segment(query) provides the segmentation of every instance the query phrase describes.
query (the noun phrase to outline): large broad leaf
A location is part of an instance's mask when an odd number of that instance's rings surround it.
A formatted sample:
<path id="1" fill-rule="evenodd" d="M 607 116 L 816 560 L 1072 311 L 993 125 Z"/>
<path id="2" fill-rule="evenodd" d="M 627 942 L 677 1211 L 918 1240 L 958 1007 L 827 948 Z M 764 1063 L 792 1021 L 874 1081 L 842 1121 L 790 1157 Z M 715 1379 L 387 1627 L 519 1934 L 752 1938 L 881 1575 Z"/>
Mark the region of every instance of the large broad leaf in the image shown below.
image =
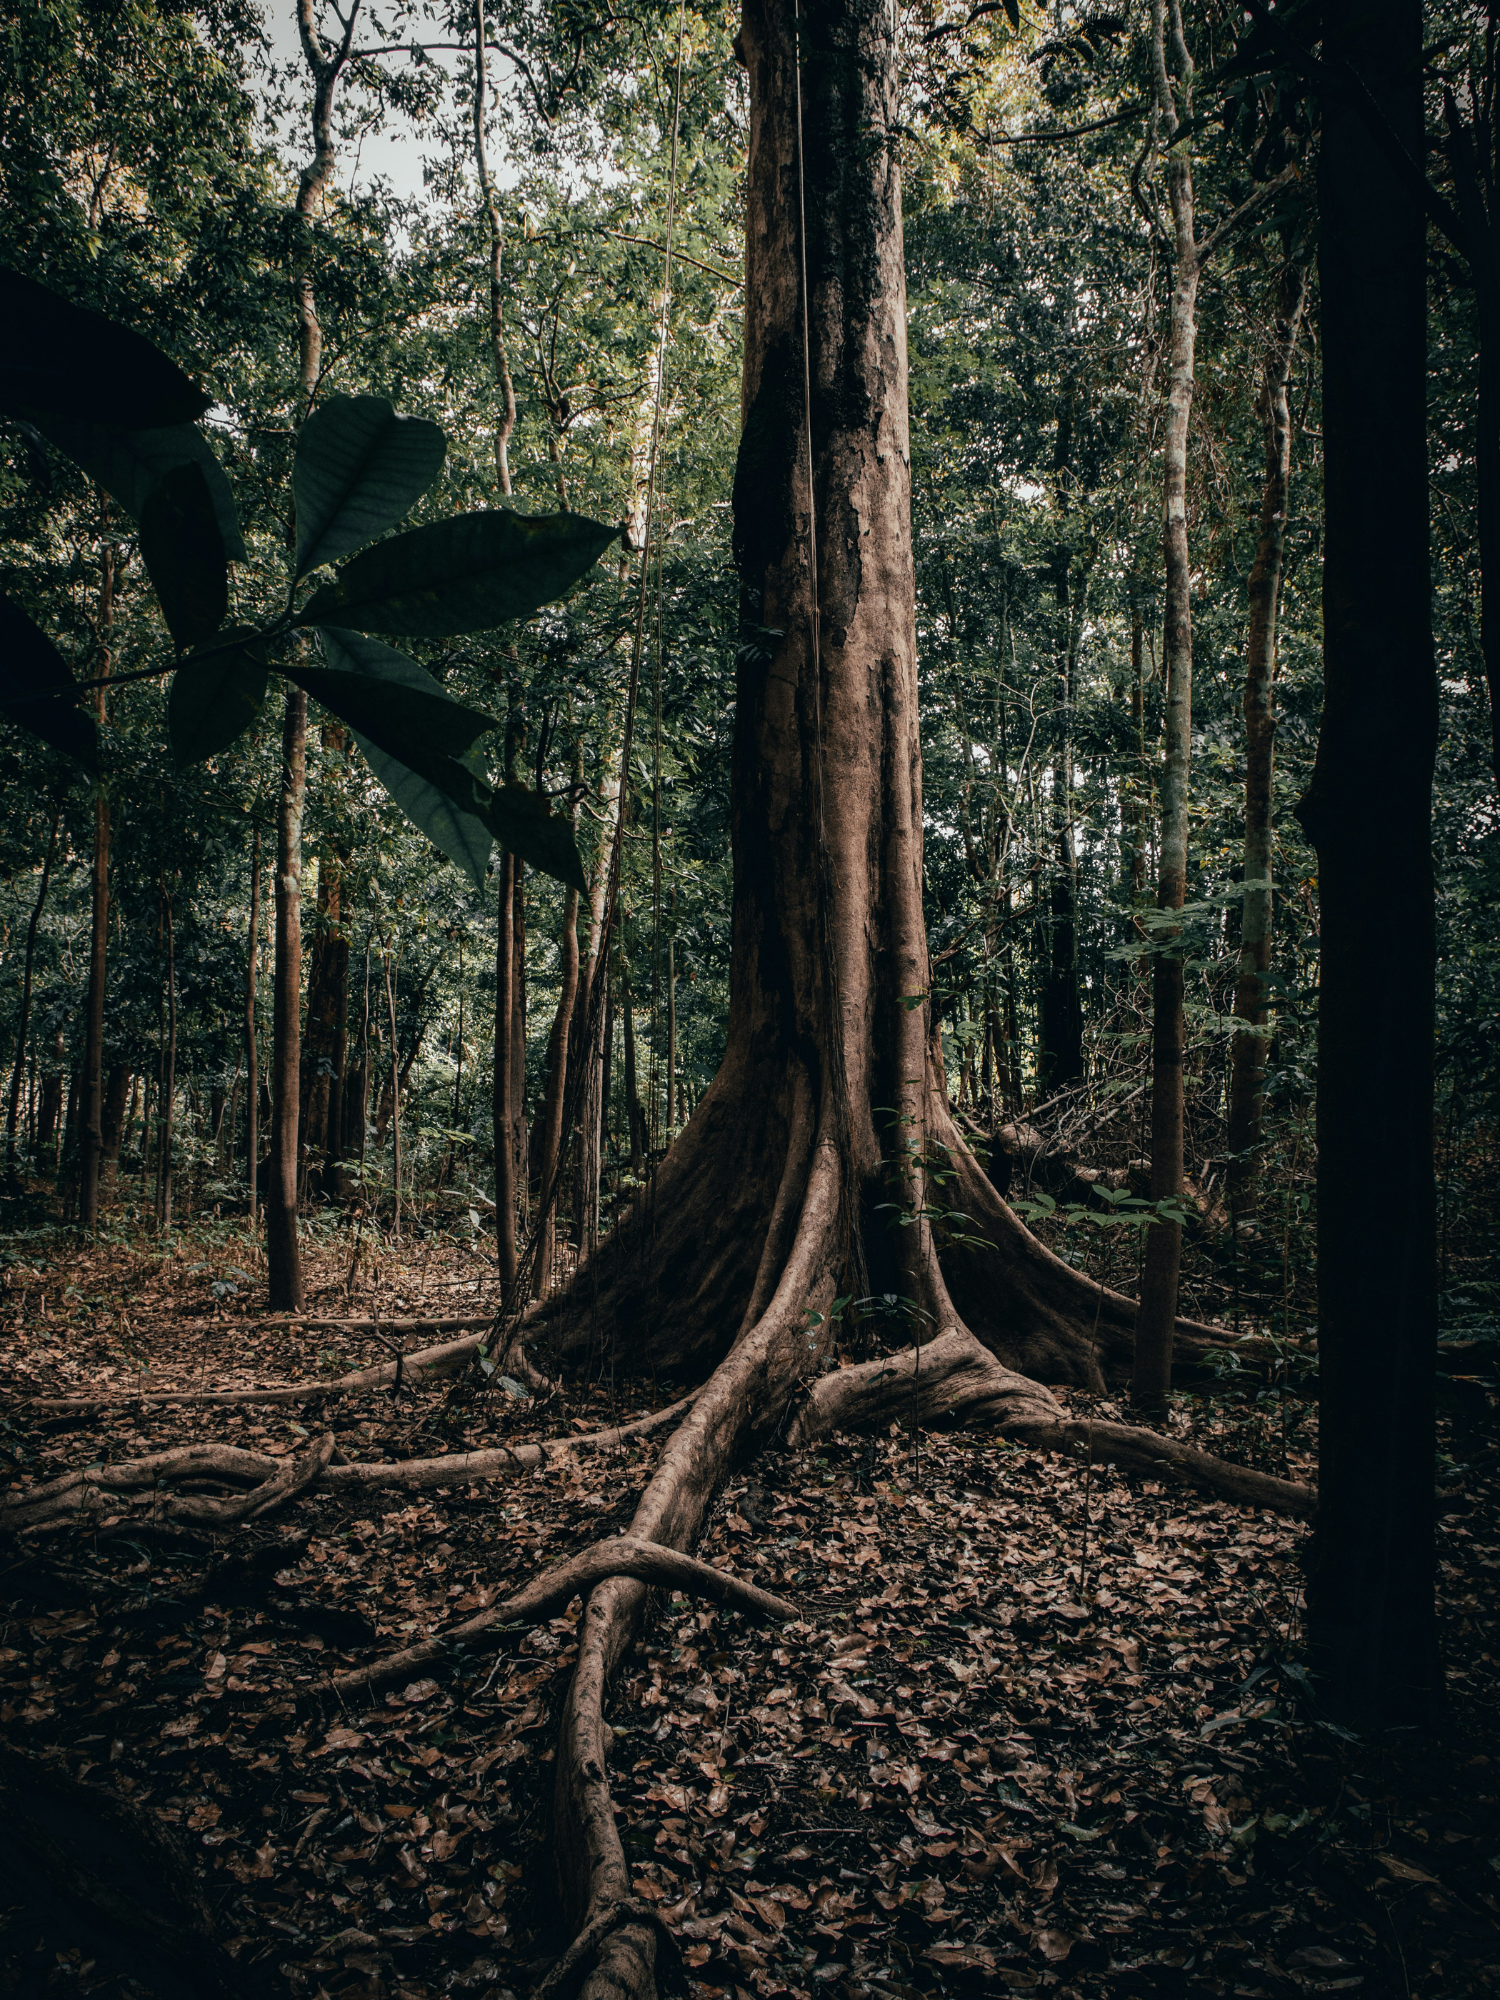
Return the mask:
<path id="1" fill-rule="evenodd" d="M 97 729 L 93 718 L 77 705 L 77 684 L 65 659 L 44 632 L 13 601 L 0 596 L 0 717 L 21 725 L 93 773 L 98 771 Z"/>
<path id="2" fill-rule="evenodd" d="M 439 688 L 437 692 L 363 674 L 296 664 L 285 665 L 282 670 L 349 727 L 373 739 L 390 754 L 409 758 L 418 752 L 462 758 L 478 738 L 496 727 L 493 717 L 453 700 Z"/>
<path id="3" fill-rule="evenodd" d="M 351 731 L 372 770 L 406 816 L 444 853 L 467 873 L 476 887 L 482 887 L 494 838 L 486 822 L 471 813 L 465 813 L 446 793 L 357 728 Z M 320 630 L 319 645 L 332 671 L 355 674 L 447 699 L 440 683 L 417 663 L 379 641 L 351 631 Z"/>
<path id="4" fill-rule="evenodd" d="M 52 412 L 129 429 L 162 427 L 191 422 L 203 414 L 212 400 L 147 339 L 94 311 L 75 305 L 20 273 L 0 269 L 0 409 L 34 418 L 37 412 Z"/>
<path id="5" fill-rule="evenodd" d="M 183 661 L 174 676 L 168 703 L 168 731 L 175 762 L 180 770 L 227 750 L 259 717 L 266 694 L 268 676 L 265 649 L 256 627 L 230 627 L 205 648 Z"/>
<path id="6" fill-rule="evenodd" d="M 533 867 L 583 891 L 586 885 L 569 822 L 551 814 L 536 795 L 519 787 L 491 788 L 472 754 L 459 754 L 420 743 L 415 736 L 367 735 L 351 714 L 360 701 L 370 704 L 370 683 L 382 683 L 394 692 L 454 705 L 434 677 L 406 656 L 357 632 L 323 629 L 318 640 L 330 668 L 323 676 L 326 692 L 305 681 L 311 692 L 349 723 L 376 775 L 413 822 L 480 885 L 493 837 L 499 839 Z M 339 680 L 363 679 L 360 690 L 335 685 Z"/>
<path id="7" fill-rule="evenodd" d="M 74 416 L 37 413 L 34 427 L 93 478 L 139 523 L 146 500 L 164 474 L 181 464 L 198 464 L 207 482 L 225 552 L 231 560 L 246 561 L 246 553 L 230 483 L 206 439 L 194 425 L 185 424 L 159 429 L 125 430 L 86 422 Z"/>
<path id="8" fill-rule="evenodd" d="M 398 522 L 439 475 L 447 448 L 443 430 L 427 420 L 397 415 L 389 401 L 373 396 L 336 396 L 309 417 L 299 435 L 293 471 L 297 529 L 296 578 L 357 549 Z"/>
<path id="9" fill-rule="evenodd" d="M 165 473 L 147 496 L 140 515 L 140 549 L 176 647 L 183 652 L 216 633 L 228 607 L 227 559 L 208 483 L 199 464 L 178 465 Z"/>
<path id="10" fill-rule="evenodd" d="M 344 566 L 337 580 L 316 592 L 296 622 L 405 636 L 444 636 L 491 627 L 524 616 L 559 597 L 589 571 L 619 530 L 574 514 L 527 517 L 499 510 L 462 515 L 393 537 Z"/>
<path id="11" fill-rule="evenodd" d="M 410 821 L 467 874 L 475 889 L 482 889 L 494 839 L 488 823 L 458 806 L 439 786 L 390 755 L 356 729 L 350 732 L 376 777 Z"/>

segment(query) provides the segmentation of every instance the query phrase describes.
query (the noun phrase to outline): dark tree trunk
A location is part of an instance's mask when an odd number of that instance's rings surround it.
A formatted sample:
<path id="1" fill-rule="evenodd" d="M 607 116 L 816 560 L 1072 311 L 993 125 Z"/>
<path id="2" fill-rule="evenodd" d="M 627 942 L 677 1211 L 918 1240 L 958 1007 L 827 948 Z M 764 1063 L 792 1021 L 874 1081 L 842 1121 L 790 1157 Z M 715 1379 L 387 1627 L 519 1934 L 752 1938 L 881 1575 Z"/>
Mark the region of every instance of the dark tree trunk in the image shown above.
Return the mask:
<path id="1" fill-rule="evenodd" d="M 512 915 L 516 862 L 508 851 L 501 856 L 497 911 L 496 986 L 493 1055 L 492 1113 L 497 1244 L 503 1293 L 509 1299 L 517 1277 L 515 1100 L 514 1069 L 515 959 L 516 930 Z"/>
<path id="2" fill-rule="evenodd" d="M 161 1065 L 156 1202 L 157 1227 L 164 1234 L 171 1226 L 173 1195 L 173 1149 L 177 1031 L 177 997 L 175 975 L 175 937 L 172 901 L 167 897 L 164 909 L 165 940 L 167 957 L 166 976 L 166 1001 L 167 1029 L 162 1051 Z"/>
<path id="3" fill-rule="evenodd" d="M 352 898 L 346 876 L 346 856 L 329 843 L 319 870 L 316 935 L 308 983 L 303 1051 L 302 1124 L 299 1140 L 303 1187 L 328 1195 L 335 1192 L 332 1166 L 340 1151 L 343 1072 L 347 1057 L 348 971 L 349 959 L 348 923 L 352 915 Z M 324 725 L 324 748 L 342 749 L 343 732 Z"/>
<path id="4" fill-rule="evenodd" d="M 125 1130 L 129 1089 L 133 1080 L 127 1065 L 119 1062 L 110 1064 L 105 1083 L 102 1119 L 102 1171 L 106 1184 L 112 1184 L 117 1174 Z"/>
<path id="5" fill-rule="evenodd" d="M 304 1304 L 297 1221 L 298 1183 L 298 1124 L 300 1069 L 301 937 L 300 911 L 302 830 L 306 785 L 305 768 L 307 696 L 298 688 L 287 690 L 277 822 L 270 1168 L 266 1207 L 266 1225 L 270 1310 L 299 1312 Z"/>
<path id="6" fill-rule="evenodd" d="M 260 905 L 261 895 L 261 832 L 257 825 L 253 839 L 243 1025 L 247 1078 L 246 1101 L 246 1163 L 249 1224 L 253 1230 L 257 1220 L 258 1202 L 260 1075 L 258 1058 L 257 1005 Z"/>
<path id="7" fill-rule="evenodd" d="M 37 893 L 28 922 L 24 962 L 22 992 L 18 1021 L 15 1059 L 10 1088 L 6 1124 L 6 1172 L 11 1179 L 15 1176 L 17 1134 L 22 1080 L 26 1061 L 33 987 L 36 939 L 49 887 L 62 808 L 60 800 L 54 810 Z"/>
<path id="8" fill-rule="evenodd" d="M 109 904 L 110 807 L 102 781 L 94 800 L 94 845 L 91 876 L 91 938 L 83 1055 L 79 1219 L 84 1229 L 97 1227 L 102 1154 L 104 1009 L 106 984 Z M 116 563 L 114 545 L 106 541 L 102 546 L 97 626 L 99 649 L 99 680 L 106 681 L 111 673 Z M 101 684 L 95 692 L 95 713 L 101 725 L 106 718 L 106 688 Z M 107 526 L 107 505 L 101 496 L 101 526 Z"/>
<path id="9" fill-rule="evenodd" d="M 1430 617 L 1426 438 L 1425 224 L 1422 210 L 1353 107 L 1332 96 L 1324 104 L 1319 180 L 1325 521 L 1323 718 L 1313 778 L 1298 814 L 1318 851 L 1321 940 L 1317 1130 L 1320 1503 L 1307 1603 L 1316 1686 L 1327 1711 L 1361 1730 L 1429 1721 L 1441 1693 L 1434 1613 L 1434 1424 L 1436 1241 L 1433 1161 L 1434 899 L 1430 828 L 1438 706 Z M 1335 0 L 1325 15 L 1325 53 L 1358 71 L 1413 158 L 1423 156 L 1422 12 L 1415 0 Z M 1371 941 L 1379 939 L 1378 973 L 1371 978 Z"/>

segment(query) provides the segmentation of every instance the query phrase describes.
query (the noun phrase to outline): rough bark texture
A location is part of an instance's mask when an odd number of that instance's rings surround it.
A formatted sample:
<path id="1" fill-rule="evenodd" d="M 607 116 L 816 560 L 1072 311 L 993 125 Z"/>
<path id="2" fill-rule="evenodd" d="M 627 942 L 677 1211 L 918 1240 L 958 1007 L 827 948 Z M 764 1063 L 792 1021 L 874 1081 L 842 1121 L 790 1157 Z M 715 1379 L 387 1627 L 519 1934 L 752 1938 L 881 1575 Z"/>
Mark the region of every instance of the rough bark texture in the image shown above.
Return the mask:
<path id="1" fill-rule="evenodd" d="M 1434 1428 L 1436 1237 L 1433 1169 L 1434 893 L 1429 831 L 1438 706 L 1430 619 L 1425 408 L 1425 226 L 1421 208 L 1352 105 L 1326 102 L 1319 167 L 1321 336 L 1325 463 L 1324 711 L 1312 785 L 1298 812 L 1318 851 L 1321 940 L 1317 1137 L 1321 1506 L 1308 1595 L 1313 1661 L 1326 1707 L 1361 1729 L 1426 1722 L 1440 1693 L 1434 1614 Z M 1416 0 L 1336 1 L 1325 17 L 1325 53 L 1353 64 L 1412 156 L 1422 157 L 1422 15 Z M 1370 940 L 1380 939 L 1378 976 L 1371 977 Z"/>
<path id="2" fill-rule="evenodd" d="M 1256 551 L 1247 586 L 1249 605 L 1243 709 L 1245 722 L 1245 813 L 1242 917 L 1234 1012 L 1249 1031 L 1236 1031 L 1232 1041 L 1228 1106 L 1229 1188 L 1236 1221 L 1254 1215 L 1266 1061 L 1267 985 L 1273 937 L 1273 844 L 1272 796 L 1275 726 L 1273 706 L 1279 592 L 1286 530 L 1292 437 L 1288 388 L 1306 294 L 1307 266 L 1289 262 L 1279 282 L 1272 326 L 1267 339 L 1259 401 L 1265 439 L 1266 460 Z"/>

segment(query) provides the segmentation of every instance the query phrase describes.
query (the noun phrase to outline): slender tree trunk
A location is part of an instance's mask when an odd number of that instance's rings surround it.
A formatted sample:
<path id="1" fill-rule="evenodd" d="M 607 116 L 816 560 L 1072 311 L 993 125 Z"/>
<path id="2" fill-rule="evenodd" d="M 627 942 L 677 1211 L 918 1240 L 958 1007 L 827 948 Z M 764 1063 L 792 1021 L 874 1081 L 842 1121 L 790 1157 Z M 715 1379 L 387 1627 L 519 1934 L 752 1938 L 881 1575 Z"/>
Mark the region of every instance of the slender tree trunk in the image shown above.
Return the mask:
<path id="1" fill-rule="evenodd" d="M 250 901 L 243 1022 L 247 1083 L 246 1101 L 247 1113 L 246 1147 L 248 1219 L 251 1230 L 256 1228 L 258 1208 L 259 1118 L 260 1074 L 258 1060 L 257 1005 L 260 903 L 261 895 L 261 830 L 256 826 L 253 836 Z"/>
<path id="2" fill-rule="evenodd" d="M 22 1079 L 25 1067 L 33 986 L 36 940 L 50 882 L 62 809 L 60 798 L 54 810 L 37 893 L 28 922 L 15 1059 L 10 1088 L 6 1125 L 6 1170 L 8 1179 L 14 1182 L 16 1173 L 16 1143 Z"/>
<path id="3" fill-rule="evenodd" d="M 475 0 L 475 66 L 473 112 L 474 154 L 486 226 L 489 291 L 487 333 L 500 403 L 494 438 L 496 474 L 501 493 L 508 496 L 513 492 L 507 448 L 516 423 L 516 399 L 505 348 L 503 314 L 502 269 L 503 234 L 498 202 L 486 157 L 485 120 L 487 106 L 486 21 L 484 0 Z"/>
<path id="4" fill-rule="evenodd" d="M 1161 780 L 1161 839 L 1156 907 L 1165 914 L 1182 910 L 1186 891 L 1192 687 L 1191 573 L 1186 510 L 1189 433 L 1195 382 L 1196 305 L 1201 263 L 1195 229 L 1190 139 L 1169 147 L 1165 173 L 1171 216 L 1174 267 L 1170 314 L 1168 403 L 1163 453 L 1165 590 L 1164 597 L 1165 744 Z M 1181 1203 L 1184 1171 L 1184 970 L 1176 926 L 1168 922 L 1155 931 L 1152 967 L 1151 1200 Z M 1170 1382 L 1182 1241 L 1180 1222 L 1159 1218 L 1147 1229 L 1137 1322 L 1131 1398 L 1148 1411 L 1163 1408 Z M 1179 76 L 1175 92 L 1167 72 L 1165 0 L 1153 0 L 1154 58 L 1158 112 L 1171 140 L 1181 123 L 1192 123 L 1192 72 L 1174 10 Z"/>
<path id="5" fill-rule="evenodd" d="M 644 1169 L 646 1150 L 646 1120 L 638 1089 L 638 1060 L 629 966 L 621 945 L 621 978 L 623 1041 L 623 1078 L 628 1136 L 630 1168 L 632 1175 L 638 1177 Z"/>
<path id="6" fill-rule="evenodd" d="M 516 1189 L 516 1164 L 513 1073 L 515 993 L 515 927 L 512 914 L 515 860 L 508 851 L 501 855 L 497 915 L 496 984 L 492 1101 L 497 1245 L 503 1298 L 510 1300 L 517 1278 Z"/>
<path id="7" fill-rule="evenodd" d="M 1272 797 L 1275 727 L 1273 705 L 1279 592 L 1286 531 L 1292 438 L 1288 388 L 1306 293 L 1307 266 L 1297 261 L 1287 265 L 1279 283 L 1274 318 L 1266 348 L 1260 405 L 1267 451 L 1256 552 L 1248 582 L 1249 610 L 1244 697 L 1246 740 L 1245 815 L 1242 917 L 1234 1012 L 1248 1030 L 1235 1032 L 1231 1046 L 1227 1140 L 1231 1157 L 1228 1180 L 1232 1213 L 1237 1223 L 1255 1215 L 1266 1059 L 1267 985 L 1273 938 L 1273 838 Z"/>
<path id="8" fill-rule="evenodd" d="M 158 1231 L 164 1234 L 171 1228 L 173 1192 L 173 1153 L 177 1027 L 177 999 L 175 977 L 175 937 L 172 899 L 168 896 L 164 901 L 164 924 L 167 959 L 166 991 L 167 999 L 167 1029 L 163 1051 L 158 1128 L 158 1158 L 156 1208 Z"/>
<path id="9" fill-rule="evenodd" d="M 544 1207 L 539 1219 L 540 1241 L 532 1278 L 533 1297 L 542 1298 L 550 1286 L 555 1244 L 555 1220 L 558 1203 L 553 1181 L 561 1158 L 570 1030 L 579 985 L 578 890 L 568 889 L 565 901 L 561 940 L 562 977 L 556 1012 L 549 1039 L 547 1085 L 542 1112 L 542 1145 L 540 1167 L 540 1199 Z"/>
<path id="10" fill-rule="evenodd" d="M 1149 821 L 1149 777 L 1146 764 L 1144 736 L 1144 618 L 1138 587 L 1132 582 L 1130 594 L 1131 685 L 1130 692 L 1131 738 L 1135 764 L 1124 785 L 1123 818 L 1128 848 L 1128 880 L 1132 900 L 1137 903 L 1144 897 L 1147 877 L 1147 833 Z"/>
<path id="11" fill-rule="evenodd" d="M 100 1173 L 103 1150 L 103 1052 L 109 906 L 110 807 L 102 780 L 94 799 L 94 846 L 91 877 L 91 941 L 83 1060 L 79 1219 L 82 1228 L 93 1230 L 98 1222 Z M 112 669 L 112 634 L 116 578 L 116 557 L 113 545 L 107 541 L 102 542 L 97 625 L 100 682 L 107 681 Z M 106 718 L 106 688 L 102 684 L 95 690 L 95 713 L 101 726 Z M 100 495 L 101 529 L 108 526 L 108 505 Z"/>
<path id="12" fill-rule="evenodd" d="M 1437 1248 L 1433 1150 L 1435 926 L 1430 793 L 1437 740 L 1437 691 L 1431 631 L 1426 437 L 1426 231 L 1422 208 L 1370 136 L 1357 108 L 1333 94 L 1325 101 L 1318 177 L 1324 461 L 1324 708 L 1313 781 L 1297 812 L 1317 849 L 1321 930 L 1317 1139 L 1320 1498 L 1307 1595 L 1315 1686 L 1326 1711 L 1360 1731 L 1427 1723 L 1441 1693 L 1434 1606 L 1434 1406 Z M 1335 0 L 1325 15 L 1325 54 L 1354 66 L 1413 158 L 1423 157 L 1423 19 L 1417 0 Z M 1371 978 L 1371 940 L 1380 940 L 1378 976 Z"/>
<path id="13" fill-rule="evenodd" d="M 387 948 L 384 958 L 384 974 L 391 1042 L 391 1070 L 393 1157 L 393 1239 L 399 1243 L 401 1236 L 401 1186 L 402 1168 L 401 1107 L 400 1102 L 403 1079 L 399 1067 L 396 1006 L 391 951 Z"/>
<path id="14" fill-rule="evenodd" d="M 1056 558 L 1054 591 L 1057 616 L 1056 654 L 1061 740 L 1052 770 L 1054 863 L 1049 886 L 1050 916 L 1042 977 L 1040 1090 L 1048 1097 L 1078 1081 L 1083 1076 L 1082 1023 L 1077 960 L 1077 871 L 1072 799 L 1073 781 L 1071 722 L 1073 695 L 1073 650 L 1069 555 L 1065 549 Z M 1059 470 L 1066 470 L 1067 445 L 1059 446 L 1064 461 Z"/>
<path id="15" fill-rule="evenodd" d="M 305 803 L 306 694 L 293 686 L 287 693 L 283 733 L 281 784 L 278 798 L 272 1063 L 271 1150 L 266 1219 L 270 1310 L 301 1311 L 304 1302 L 297 1222 L 298 1164 L 298 1118 L 300 1075 L 301 928 L 300 919 L 302 828 Z"/>

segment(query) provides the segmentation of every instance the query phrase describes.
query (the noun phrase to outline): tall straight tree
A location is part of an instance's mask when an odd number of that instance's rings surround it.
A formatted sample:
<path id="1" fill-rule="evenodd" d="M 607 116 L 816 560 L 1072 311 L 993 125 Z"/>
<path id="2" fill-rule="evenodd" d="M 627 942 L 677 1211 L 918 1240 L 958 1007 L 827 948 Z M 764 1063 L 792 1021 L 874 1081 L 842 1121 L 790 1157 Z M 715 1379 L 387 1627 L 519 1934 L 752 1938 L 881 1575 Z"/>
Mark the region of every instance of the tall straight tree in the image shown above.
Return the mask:
<path id="1" fill-rule="evenodd" d="M 1279 598 L 1286 535 L 1292 440 L 1289 385 L 1307 291 L 1308 263 L 1294 255 L 1280 274 L 1264 353 L 1259 402 L 1265 441 L 1265 469 L 1255 555 L 1248 580 L 1248 621 L 1243 709 L 1245 724 L 1245 818 L 1241 930 L 1234 1013 L 1242 1024 L 1232 1039 L 1228 1113 L 1229 1186 L 1236 1223 L 1255 1214 L 1263 1111 L 1269 974 L 1273 936 L 1273 788 L 1275 723 L 1273 702 Z"/>
<path id="2" fill-rule="evenodd" d="M 1195 68 L 1185 34 L 1181 0 L 1152 0 L 1151 70 L 1154 138 L 1166 140 L 1165 179 L 1170 225 L 1164 228 L 1150 204 L 1140 197 L 1147 220 L 1171 263 L 1167 409 L 1163 448 L 1164 653 L 1165 707 L 1157 909 L 1161 914 L 1152 942 L 1151 1200 L 1159 1204 L 1181 1203 L 1184 1166 L 1184 973 L 1177 914 L 1186 898 L 1192 705 L 1192 579 L 1187 516 L 1188 452 L 1196 373 L 1197 298 L 1203 269 L 1216 250 L 1261 208 L 1285 175 L 1263 185 L 1203 239 L 1197 233 L 1192 156 Z M 1136 1329 L 1131 1399 L 1148 1410 L 1161 1410 L 1170 1385 L 1182 1242 L 1181 1224 L 1169 1214 L 1156 1218 L 1147 1231 Z"/>
<path id="3" fill-rule="evenodd" d="M 91 875 L 91 932 L 83 1056 L 79 1220 L 85 1230 L 97 1227 L 103 1147 L 103 1065 L 104 1013 L 109 913 L 110 805 L 103 779 L 96 786 L 94 802 L 94 839 Z M 112 671 L 117 554 L 109 533 L 108 502 L 100 493 L 100 578 L 96 623 L 99 684 L 95 691 L 95 715 L 101 728 L 106 718 L 106 684 Z"/>
<path id="4" fill-rule="evenodd" d="M 275 888 L 271 1140 L 266 1212 L 269 1305 L 276 1311 L 300 1310 L 304 1302 L 297 1221 L 299 1194 L 299 1123 L 301 1084 L 301 910 L 302 832 L 306 801 L 307 695 L 289 683 L 285 701 L 277 829 Z M 297 0 L 299 36 L 312 83 L 312 156 L 300 175 L 293 211 L 297 233 L 294 252 L 293 294 L 298 343 L 297 426 L 310 412 L 321 378 L 322 337 L 313 278 L 310 227 L 328 187 L 335 159 L 332 111 L 338 82 L 349 57 L 360 0 L 353 0 L 339 44 L 329 45 L 318 31 L 316 0 Z"/>
<path id="5" fill-rule="evenodd" d="M 1327 94 L 1318 174 L 1324 461 L 1324 706 L 1313 780 L 1297 812 L 1317 850 L 1321 931 L 1317 1128 L 1320 1501 L 1308 1594 L 1310 1644 L 1322 1702 L 1340 1719 L 1362 1730 L 1427 1722 L 1441 1693 L 1434 1611 L 1434 1401 L 1436 1314 L 1436 1210 L 1433 1172 L 1435 921 L 1430 809 L 1438 714 L 1431 622 L 1426 427 L 1425 225 L 1421 198 L 1357 103 Z M 1353 68 L 1412 159 L 1424 151 L 1420 0 L 1330 0 L 1325 19 L 1324 58 Z"/>

